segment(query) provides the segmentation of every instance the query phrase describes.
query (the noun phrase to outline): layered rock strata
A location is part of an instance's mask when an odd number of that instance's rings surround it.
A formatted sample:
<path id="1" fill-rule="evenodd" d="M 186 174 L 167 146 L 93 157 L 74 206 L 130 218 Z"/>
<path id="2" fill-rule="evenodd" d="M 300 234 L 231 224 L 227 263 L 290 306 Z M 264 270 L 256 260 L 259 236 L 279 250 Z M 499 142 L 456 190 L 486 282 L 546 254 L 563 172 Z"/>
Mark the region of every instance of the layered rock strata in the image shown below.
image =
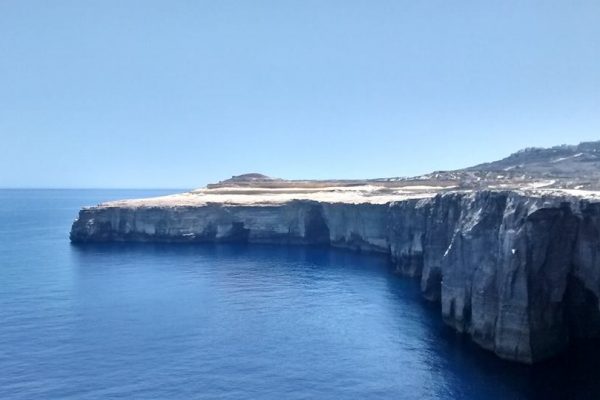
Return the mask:
<path id="1" fill-rule="evenodd" d="M 458 331 L 466 333 L 479 345 L 505 359 L 531 363 L 558 355 L 575 339 L 600 336 L 600 200 L 563 193 L 484 190 L 474 192 L 422 190 L 418 193 L 389 193 L 357 199 L 355 195 L 339 200 L 318 194 L 282 196 L 258 194 L 251 198 L 220 193 L 212 194 L 206 188 L 203 193 L 193 193 L 156 199 L 115 202 L 82 209 L 72 228 L 71 240 L 76 243 L 117 241 L 188 242 L 232 242 L 330 245 L 354 250 L 387 253 L 399 272 L 419 279 L 424 297 L 440 303 L 443 320 Z"/>

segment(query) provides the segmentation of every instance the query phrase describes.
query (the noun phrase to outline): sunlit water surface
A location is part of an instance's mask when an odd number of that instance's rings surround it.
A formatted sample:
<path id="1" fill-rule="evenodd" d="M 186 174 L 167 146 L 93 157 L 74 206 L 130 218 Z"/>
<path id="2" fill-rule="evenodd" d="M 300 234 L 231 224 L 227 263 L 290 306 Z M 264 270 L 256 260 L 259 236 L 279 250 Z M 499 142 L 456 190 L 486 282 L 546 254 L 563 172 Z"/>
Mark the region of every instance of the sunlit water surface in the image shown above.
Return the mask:
<path id="1" fill-rule="evenodd" d="M 370 399 L 375 398 L 430 399 L 595 398 L 600 386 L 600 364 L 596 346 L 572 350 L 567 357 L 533 368 L 500 361 L 443 325 L 437 307 L 420 299 L 417 281 L 394 275 L 385 257 L 318 248 L 227 245 L 109 245 L 71 246 L 68 240 L 70 225 L 80 207 L 112 199 L 159 195 L 165 191 L 71 190 L 0 190 L 0 399 L 195 399 Z"/>

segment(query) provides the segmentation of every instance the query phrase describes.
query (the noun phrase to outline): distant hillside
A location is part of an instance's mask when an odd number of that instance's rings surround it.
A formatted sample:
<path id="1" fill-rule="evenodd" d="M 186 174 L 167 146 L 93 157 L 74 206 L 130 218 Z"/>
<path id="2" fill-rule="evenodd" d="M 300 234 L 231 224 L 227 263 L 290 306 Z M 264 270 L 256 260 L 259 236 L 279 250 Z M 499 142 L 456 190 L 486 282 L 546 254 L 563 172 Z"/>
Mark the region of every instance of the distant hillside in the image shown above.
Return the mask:
<path id="1" fill-rule="evenodd" d="M 564 145 L 547 148 L 526 148 L 500 160 L 481 164 L 464 169 L 463 171 L 488 171 L 520 173 L 549 177 L 576 177 L 596 175 L 600 172 L 600 141 L 586 142 L 575 145 Z"/>
<path id="2" fill-rule="evenodd" d="M 243 174 L 206 186 L 210 189 L 227 188 L 314 188 L 368 185 L 391 187 L 399 187 L 420 185 L 469 189 L 496 188 L 515 188 L 536 185 L 543 185 L 547 187 L 589 189 L 600 190 L 600 141 L 581 143 L 577 145 L 562 145 L 549 148 L 526 148 L 500 160 L 481 164 L 463 169 L 447 171 L 437 171 L 417 177 L 399 177 L 372 179 L 336 180 L 289 180 L 274 178 L 258 173 Z"/>

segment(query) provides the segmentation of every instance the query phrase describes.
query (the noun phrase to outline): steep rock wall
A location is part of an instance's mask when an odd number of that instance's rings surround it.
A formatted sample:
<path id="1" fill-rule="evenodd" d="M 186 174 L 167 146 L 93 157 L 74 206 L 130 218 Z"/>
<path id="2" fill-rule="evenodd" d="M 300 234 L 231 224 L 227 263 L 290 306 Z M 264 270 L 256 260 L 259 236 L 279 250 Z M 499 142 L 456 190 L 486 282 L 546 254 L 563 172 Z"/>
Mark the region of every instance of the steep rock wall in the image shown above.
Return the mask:
<path id="1" fill-rule="evenodd" d="M 566 348 L 573 338 L 600 336 L 600 204 L 565 197 L 529 197 L 513 192 L 482 191 L 474 193 L 448 193 L 430 198 L 409 200 L 387 204 L 351 204 L 296 201 L 273 205 L 252 205 L 238 206 L 214 204 L 198 207 L 96 207 L 82 210 L 72 229 L 72 242 L 123 241 L 208 242 L 236 241 L 253 243 L 324 244 L 357 250 L 389 253 L 397 271 L 420 279 L 423 294 L 427 299 L 440 302 L 443 320 L 458 331 L 468 333 L 476 343 L 504 358 L 529 363 L 555 356 Z"/>

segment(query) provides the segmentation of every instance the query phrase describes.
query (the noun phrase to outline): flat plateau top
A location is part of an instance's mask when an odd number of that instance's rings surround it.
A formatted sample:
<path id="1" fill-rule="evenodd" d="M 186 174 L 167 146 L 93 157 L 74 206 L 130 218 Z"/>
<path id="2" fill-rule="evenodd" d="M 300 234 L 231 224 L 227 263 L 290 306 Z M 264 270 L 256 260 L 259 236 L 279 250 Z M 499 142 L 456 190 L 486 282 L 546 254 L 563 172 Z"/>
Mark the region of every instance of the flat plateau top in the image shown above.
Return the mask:
<path id="1" fill-rule="evenodd" d="M 283 204 L 295 200 L 309 200 L 327 203 L 366 204 L 383 204 L 398 201 L 429 198 L 441 193 L 472 193 L 476 190 L 463 189 L 451 185 L 443 186 L 406 185 L 399 187 L 394 187 L 374 185 L 356 185 L 312 188 L 306 187 L 265 188 L 249 187 L 223 187 L 211 189 L 200 189 L 189 192 L 151 198 L 114 201 L 100 204 L 99 207 L 119 207 L 123 208 L 152 207 L 202 206 L 212 203 L 236 206 L 262 206 Z M 488 187 L 484 190 L 511 190 L 521 194 L 535 197 L 548 196 L 555 196 L 574 197 L 595 200 L 600 200 L 600 191 L 576 189 L 552 188 L 552 181 L 539 181 L 523 186 L 498 185 Z"/>
<path id="2" fill-rule="evenodd" d="M 190 192 L 146 199 L 125 200 L 103 203 L 98 207 L 159 207 L 202 206 L 210 203 L 245 206 L 277 205 L 296 200 L 309 200 L 327 203 L 366 204 L 381 204 L 412 199 L 423 199 L 446 193 L 476 193 L 482 191 L 511 191 L 528 197 L 546 197 L 600 201 L 600 141 L 581 143 L 577 145 L 562 145 L 549 148 L 526 148 L 500 160 L 461 169 L 448 171 L 436 171 L 422 176 L 368 179 L 290 180 L 270 177 L 256 172 L 238 175 Z"/>

